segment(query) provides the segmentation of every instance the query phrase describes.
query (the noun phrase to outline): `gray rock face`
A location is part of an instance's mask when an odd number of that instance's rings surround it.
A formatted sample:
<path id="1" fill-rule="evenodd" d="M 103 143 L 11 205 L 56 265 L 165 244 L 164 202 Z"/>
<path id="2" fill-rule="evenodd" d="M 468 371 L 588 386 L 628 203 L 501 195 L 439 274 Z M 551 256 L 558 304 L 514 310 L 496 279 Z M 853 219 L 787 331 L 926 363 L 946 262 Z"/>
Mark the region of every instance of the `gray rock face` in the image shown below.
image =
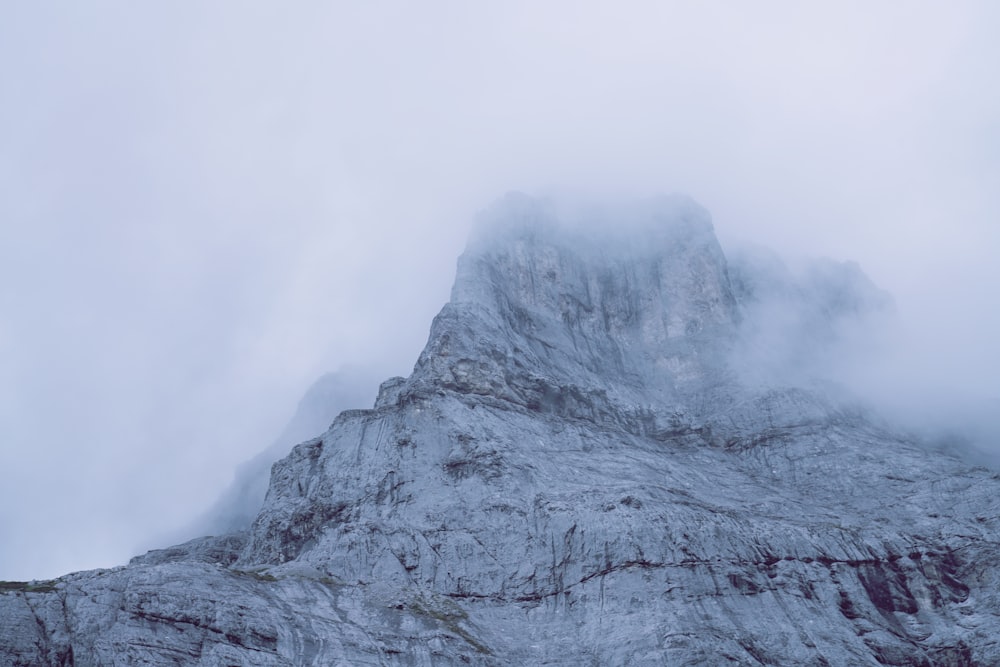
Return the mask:
<path id="1" fill-rule="evenodd" d="M 492 210 L 461 260 L 451 300 L 438 315 L 412 376 L 383 382 L 374 409 L 343 411 L 324 434 L 302 443 L 273 467 L 265 504 L 248 530 L 149 553 L 116 570 L 79 573 L 51 582 L 6 585 L 0 600 L 0 660 L 10 664 L 287 665 L 593 664 L 1000 665 L 1000 477 L 917 445 L 831 392 L 751 378 L 734 364 L 766 296 L 780 287 L 801 295 L 798 335 L 836 336 L 842 318 L 887 304 L 855 268 L 829 265 L 804 283 L 774 279 L 751 261 L 728 265 L 705 212 L 686 199 L 664 199 L 635 206 L 608 225 L 568 225 L 538 201 L 516 195 Z"/>

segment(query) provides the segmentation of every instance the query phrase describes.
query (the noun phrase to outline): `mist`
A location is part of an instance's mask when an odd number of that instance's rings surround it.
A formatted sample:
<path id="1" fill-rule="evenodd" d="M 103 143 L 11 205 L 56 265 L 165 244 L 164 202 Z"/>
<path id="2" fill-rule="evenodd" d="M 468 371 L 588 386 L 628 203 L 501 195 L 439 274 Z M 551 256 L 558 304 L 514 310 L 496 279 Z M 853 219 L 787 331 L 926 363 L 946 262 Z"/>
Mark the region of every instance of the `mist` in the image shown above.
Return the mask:
<path id="1" fill-rule="evenodd" d="M 741 3 L 506 3 L 493 7 L 464 3 L 297 3 L 294 8 L 250 1 L 151 5 L 110 1 L 19 3 L 6 8 L 0 30 L 0 466 L 0 579 L 47 578 L 73 570 L 119 565 L 158 537 L 192 524 L 232 481 L 236 467 L 278 439 L 312 381 L 345 365 L 375 365 L 389 375 L 408 375 L 436 311 L 447 300 L 455 265 L 475 213 L 506 191 L 599 193 L 616 197 L 685 191 L 712 213 L 723 249 L 762 245 L 783 256 L 855 261 L 876 287 L 892 295 L 898 328 L 881 364 L 865 364 L 854 382 L 945 429 L 963 408 L 996 404 L 1000 330 L 995 254 L 1000 243 L 1000 93 L 995 83 L 997 7 L 987 2 L 885 6 L 847 2 L 819 9 L 791 2 Z M 1000 448 L 979 426 L 981 448 Z"/>
<path id="2" fill-rule="evenodd" d="M 878 423 L 932 449 L 946 450 L 974 465 L 1000 466 L 1000 403 L 987 384 L 977 385 L 971 375 L 962 376 L 946 366 L 983 350 L 940 350 L 915 327 L 916 319 L 902 316 L 892 295 L 875 285 L 856 262 L 798 257 L 791 264 L 768 249 L 750 245 L 728 250 L 729 272 L 741 319 L 728 362 L 742 383 L 757 388 L 798 386 L 816 390 L 852 409 L 864 410 Z M 942 337 L 936 343 L 950 343 Z"/>

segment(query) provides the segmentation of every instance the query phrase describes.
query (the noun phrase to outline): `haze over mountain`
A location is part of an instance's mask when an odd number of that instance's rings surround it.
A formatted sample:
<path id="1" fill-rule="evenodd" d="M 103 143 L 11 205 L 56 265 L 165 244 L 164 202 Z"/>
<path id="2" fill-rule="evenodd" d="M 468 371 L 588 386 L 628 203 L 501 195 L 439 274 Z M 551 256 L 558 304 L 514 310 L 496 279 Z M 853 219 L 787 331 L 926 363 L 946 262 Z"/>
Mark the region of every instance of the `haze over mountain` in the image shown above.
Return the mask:
<path id="1" fill-rule="evenodd" d="M 593 664 L 982 665 L 1000 662 L 1000 475 L 917 441 L 880 417 L 846 385 L 823 376 L 838 347 L 857 348 L 856 334 L 892 312 L 892 301 L 854 265 L 821 261 L 797 276 L 761 252 L 728 261 L 705 210 L 686 197 L 661 197 L 607 207 L 567 208 L 514 193 L 487 212 L 460 259 L 451 298 L 431 324 L 429 338 L 410 375 L 382 382 L 373 408 L 343 411 L 325 432 L 298 445 L 273 467 L 264 504 L 248 528 L 147 553 L 124 567 L 71 574 L 52 581 L 2 584 L 0 595 L 0 658 L 13 665 L 185 664 L 216 665 L 382 664 L 580 665 Z"/>
<path id="2" fill-rule="evenodd" d="M 434 0 L 419 3 L 222 0 L 192 4 L 54 1 L 6 3 L 0 29 L 0 470 L 9 471 L 0 487 L 0 579 L 47 578 L 78 569 L 113 566 L 191 525 L 233 480 L 234 468 L 274 442 L 316 377 L 352 365 L 385 367 L 382 376 L 408 374 L 424 343 L 425 326 L 446 300 L 473 212 L 504 191 L 637 195 L 676 190 L 689 193 L 713 212 L 719 239 L 734 262 L 744 240 L 774 249 L 795 275 L 801 255 L 854 261 L 895 300 L 899 326 L 877 363 L 854 367 L 851 385 L 869 388 L 904 421 L 919 421 L 948 441 L 952 429 L 981 421 L 978 433 L 994 432 L 999 369 L 996 247 L 1000 247 L 998 39 L 1000 5 L 989 0 L 956 0 L 946 3 L 669 3 L 640 0 L 605 3 L 512 0 L 495 5 Z"/>

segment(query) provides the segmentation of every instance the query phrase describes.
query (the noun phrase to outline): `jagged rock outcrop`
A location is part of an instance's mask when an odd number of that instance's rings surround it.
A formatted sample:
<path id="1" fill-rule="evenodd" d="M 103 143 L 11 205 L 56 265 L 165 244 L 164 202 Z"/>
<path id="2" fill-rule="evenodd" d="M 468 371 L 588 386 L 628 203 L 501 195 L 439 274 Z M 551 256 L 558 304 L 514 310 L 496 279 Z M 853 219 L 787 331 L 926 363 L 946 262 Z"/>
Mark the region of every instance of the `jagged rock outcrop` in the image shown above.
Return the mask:
<path id="1" fill-rule="evenodd" d="M 343 411 L 325 433 L 301 444 L 273 467 L 265 504 L 248 530 L 149 553 L 116 570 L 79 573 L 51 582 L 7 586 L 0 598 L 0 658 L 12 664 L 388 665 L 504 664 L 1000 665 L 1000 476 L 913 443 L 821 383 L 781 384 L 781 374 L 753 375 L 735 363 L 767 297 L 784 289 L 800 296 L 793 334 L 831 343 L 844 316 L 885 308 L 887 301 L 851 266 L 827 265 L 804 282 L 764 271 L 751 260 L 729 266 L 703 209 L 682 197 L 637 204 L 605 224 L 566 225 L 557 213 L 529 197 L 511 196 L 489 214 L 462 257 L 451 301 L 434 321 L 428 342 L 410 377 L 385 381 L 373 409 Z"/>

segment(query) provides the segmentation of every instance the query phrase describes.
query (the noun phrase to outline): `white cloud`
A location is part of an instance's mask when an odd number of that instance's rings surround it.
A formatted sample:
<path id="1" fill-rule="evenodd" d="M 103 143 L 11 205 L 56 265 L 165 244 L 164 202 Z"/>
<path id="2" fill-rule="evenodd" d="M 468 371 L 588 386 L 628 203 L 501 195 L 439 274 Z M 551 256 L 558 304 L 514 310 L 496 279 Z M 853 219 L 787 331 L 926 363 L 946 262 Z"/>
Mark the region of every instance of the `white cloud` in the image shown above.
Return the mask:
<path id="1" fill-rule="evenodd" d="M 857 260 L 912 321 L 917 348 L 934 350 L 928 372 L 941 382 L 988 390 L 998 367 L 994 253 L 999 246 L 997 191 L 1000 101 L 993 79 L 997 11 L 990 2 L 908 4 L 906 8 L 847 2 L 820 8 L 800 3 L 501 3 L 300 3 L 293 8 L 252 2 L 154 6 L 110 2 L 23 4 L 7 10 L 0 37 L 0 240 L 0 415 L 0 467 L 8 472 L 0 497 L 0 578 L 51 576 L 65 570 L 121 562 L 137 542 L 187 520 L 212 499 L 236 463 L 269 444 L 307 386 L 320 373 L 351 361 L 384 360 L 405 373 L 419 350 L 431 317 L 447 296 L 455 260 L 474 212 L 506 190 L 687 191 L 713 212 L 724 245 L 746 237 L 781 251 Z"/>

